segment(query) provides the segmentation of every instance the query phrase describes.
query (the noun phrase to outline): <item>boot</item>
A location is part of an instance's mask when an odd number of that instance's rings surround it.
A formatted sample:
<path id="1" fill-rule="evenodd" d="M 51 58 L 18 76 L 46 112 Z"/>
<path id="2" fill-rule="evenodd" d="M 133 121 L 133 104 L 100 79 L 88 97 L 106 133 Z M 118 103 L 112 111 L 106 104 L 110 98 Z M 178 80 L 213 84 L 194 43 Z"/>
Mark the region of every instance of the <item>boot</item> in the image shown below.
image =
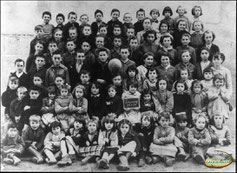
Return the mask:
<path id="1" fill-rule="evenodd" d="M 205 162 L 204 157 L 198 154 L 197 154 L 193 157 L 195 161 L 196 160 L 199 164 L 203 164 Z"/>
<path id="2" fill-rule="evenodd" d="M 98 162 L 98 167 L 104 169 L 105 168 L 107 164 L 107 160 L 105 159 L 100 159 Z"/>
<path id="3" fill-rule="evenodd" d="M 119 157 L 120 163 L 117 167 L 118 170 L 121 171 L 128 171 L 129 170 L 128 161 L 127 157 L 123 155 L 120 155 Z"/>
<path id="4" fill-rule="evenodd" d="M 71 159 L 70 159 L 69 155 L 64 156 L 60 161 L 59 160 L 57 164 L 60 168 L 61 167 L 68 165 L 71 165 L 72 163 Z"/>
<path id="5" fill-rule="evenodd" d="M 184 161 L 186 157 L 186 154 L 183 148 L 179 147 L 178 150 L 179 148 L 179 152 L 177 156 L 178 160 Z"/>
<path id="6" fill-rule="evenodd" d="M 156 155 L 153 155 L 152 158 L 152 163 L 155 164 L 161 161 L 161 160 L 160 156 Z"/>
<path id="7" fill-rule="evenodd" d="M 91 158 L 91 156 L 86 156 L 85 158 L 81 160 L 81 164 L 83 165 L 87 164 L 87 163 Z"/>
<path id="8" fill-rule="evenodd" d="M 152 157 L 149 156 L 145 156 L 145 162 L 148 164 L 152 164 Z"/>
<path id="9" fill-rule="evenodd" d="M 141 151 L 139 156 L 138 167 L 143 167 L 145 164 L 144 158 L 145 154 L 145 152 L 143 151 Z"/>
<path id="10" fill-rule="evenodd" d="M 164 161 L 166 166 L 169 167 L 173 165 L 174 163 L 174 161 L 175 159 L 171 157 L 167 156 L 165 158 L 164 156 Z"/>
<path id="11" fill-rule="evenodd" d="M 13 159 L 9 158 L 5 158 L 4 157 L 3 162 L 10 165 L 13 165 L 14 162 Z"/>
<path id="12" fill-rule="evenodd" d="M 37 163 L 35 164 L 39 164 L 43 163 L 43 158 L 41 154 L 36 150 L 30 146 L 28 149 L 29 152 L 34 156 L 36 156 L 32 158 L 32 162 Z"/>

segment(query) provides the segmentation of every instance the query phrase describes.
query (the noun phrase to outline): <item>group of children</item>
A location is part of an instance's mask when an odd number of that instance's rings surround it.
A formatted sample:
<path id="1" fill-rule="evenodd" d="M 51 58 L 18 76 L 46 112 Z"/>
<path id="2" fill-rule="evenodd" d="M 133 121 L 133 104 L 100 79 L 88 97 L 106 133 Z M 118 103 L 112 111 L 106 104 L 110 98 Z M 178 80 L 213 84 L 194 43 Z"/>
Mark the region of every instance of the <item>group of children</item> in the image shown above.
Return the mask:
<path id="1" fill-rule="evenodd" d="M 51 13 L 47 11 L 42 13 L 43 24 L 35 27 L 36 37 L 30 42 L 30 53 L 26 62 L 20 58 L 15 61 L 16 72 L 10 74 L 7 89 L 2 95 L 2 104 L 5 108 L 5 116 L 9 121 L 7 133 L 2 141 L 1 150 L 3 162 L 16 165 L 20 162 L 19 156 L 30 155 L 32 162 L 39 164 L 45 162 L 62 166 L 70 165 L 80 156 L 82 165 L 92 161 L 97 162 L 99 168 L 108 169 L 112 158 L 119 159 L 118 170 L 125 171 L 130 170 L 128 160 L 132 157 L 138 157 L 138 166 L 141 167 L 145 164 L 155 164 L 163 160 L 166 166 L 173 166 L 175 159 L 185 161 L 191 157 L 199 163 L 204 163 L 206 157 L 214 157 L 216 148 L 233 154 L 229 148 L 230 142 L 230 131 L 225 123 L 233 109 L 230 100 L 232 93 L 232 83 L 230 71 L 222 65 L 225 59 L 224 54 L 220 52 L 219 47 L 213 43 L 215 36 L 214 32 L 208 30 L 204 31 L 204 26 L 201 20 L 202 10 L 201 6 L 194 6 L 192 10 L 193 19 L 189 20 L 185 15 L 186 11 L 181 5 L 177 9 L 178 16 L 172 19 L 173 13 L 171 7 L 165 7 L 162 13 L 165 19 L 158 21 L 160 14 L 158 9 L 152 9 L 149 17 L 145 17 L 145 9 L 139 9 L 136 14 L 138 21 L 132 25 L 131 13 L 124 13 L 124 23 L 119 21 L 120 13 L 119 9 L 111 9 L 111 19 L 107 24 L 103 20 L 103 12 L 97 9 L 94 14 L 96 21 L 90 25 L 88 15 L 84 14 L 80 16 L 80 26 L 77 22 L 77 14 L 73 12 L 68 13 L 68 23 L 64 25 L 65 16 L 60 13 L 56 16 L 57 27 L 55 27 L 50 23 Z"/>

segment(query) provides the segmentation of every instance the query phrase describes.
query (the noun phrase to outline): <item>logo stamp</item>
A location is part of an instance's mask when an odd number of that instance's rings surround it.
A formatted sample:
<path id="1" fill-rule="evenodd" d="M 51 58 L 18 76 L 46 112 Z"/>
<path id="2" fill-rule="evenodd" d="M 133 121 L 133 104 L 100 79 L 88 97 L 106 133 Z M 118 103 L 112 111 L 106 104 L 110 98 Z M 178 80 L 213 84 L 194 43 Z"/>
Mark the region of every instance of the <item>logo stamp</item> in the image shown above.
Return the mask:
<path id="1" fill-rule="evenodd" d="M 215 150 L 215 155 L 214 153 L 212 157 L 208 156 L 206 160 L 205 161 L 204 165 L 209 168 L 223 168 L 230 165 L 233 161 L 233 157 L 229 154 L 223 151 L 219 150 Z"/>

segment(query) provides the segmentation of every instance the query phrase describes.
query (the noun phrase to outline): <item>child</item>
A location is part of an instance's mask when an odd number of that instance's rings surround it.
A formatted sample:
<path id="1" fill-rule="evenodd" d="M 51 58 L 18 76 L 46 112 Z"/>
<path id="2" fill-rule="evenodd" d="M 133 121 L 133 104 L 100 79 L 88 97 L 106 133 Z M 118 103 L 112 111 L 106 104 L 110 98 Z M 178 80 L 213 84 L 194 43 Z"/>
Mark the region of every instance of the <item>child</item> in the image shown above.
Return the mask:
<path id="1" fill-rule="evenodd" d="M 85 40 L 83 41 L 82 42 L 81 48 L 84 52 L 85 56 L 85 61 L 83 62 L 87 65 L 87 69 L 91 74 L 92 70 L 92 66 L 95 64 L 96 60 L 96 57 L 93 51 L 92 49 L 91 51 L 91 45 L 90 41 L 86 40 Z"/>
<path id="2" fill-rule="evenodd" d="M 149 164 L 150 164 L 152 160 L 149 150 L 150 150 L 150 146 L 152 142 L 155 127 L 154 124 L 154 120 L 150 113 L 148 112 L 143 112 L 141 118 L 141 124 L 138 124 L 134 129 L 138 135 L 139 140 L 141 144 L 140 150 L 139 152 L 139 156 L 138 167 L 143 167 L 145 164 L 144 159 L 148 165 Z"/>
<path id="3" fill-rule="evenodd" d="M 175 28 L 173 29 L 178 30 L 177 26 L 179 25 L 177 25 L 178 21 L 183 20 L 185 21 L 187 25 L 186 26 L 186 30 L 189 31 L 190 31 L 190 24 L 189 20 L 185 15 L 187 12 L 185 8 L 180 5 L 177 7 L 176 13 L 178 13 L 178 16 L 174 18 L 174 24 Z"/>
<path id="4" fill-rule="evenodd" d="M 68 71 L 67 67 L 65 67 L 62 63 L 61 64 L 62 60 L 61 52 L 58 50 L 54 52 L 52 57 L 53 63 L 53 64 L 48 70 L 47 68 L 45 79 L 45 86 L 47 87 L 54 84 L 55 78 L 56 75 L 58 74 L 62 75 L 65 79 L 66 83 L 70 84 L 70 80 Z"/>
<path id="5" fill-rule="evenodd" d="M 55 51 L 59 49 L 58 48 L 56 41 L 55 41 L 52 39 L 51 38 L 48 42 L 48 48 L 47 52 L 43 54 L 45 57 L 45 65 L 44 65 L 47 70 L 53 63 L 52 60 L 52 56 Z"/>
<path id="6" fill-rule="evenodd" d="M 56 116 L 59 121 L 60 122 L 62 126 L 62 130 L 66 133 L 71 125 L 73 124 L 75 117 L 74 113 L 73 115 L 72 112 L 73 102 L 73 98 L 70 92 L 71 87 L 70 86 L 66 84 L 67 85 L 62 85 L 62 87 L 60 89 L 60 96 L 57 97 L 55 101 L 55 111 L 57 115 Z"/>
<path id="7" fill-rule="evenodd" d="M 113 27 L 112 36 L 110 37 L 112 41 L 114 37 L 117 36 L 121 36 L 124 42 L 125 39 L 123 33 L 122 35 L 123 31 L 123 27 L 122 29 L 118 24 L 115 24 Z"/>
<path id="8" fill-rule="evenodd" d="M 203 76 L 205 69 L 209 68 L 213 65 L 209 59 L 210 53 L 209 54 L 209 49 L 205 47 L 204 46 L 201 50 L 201 55 L 200 55 L 202 60 L 201 62 L 197 62 L 195 66 L 195 69 L 194 74 L 193 74 L 195 79 L 202 80 L 204 79 L 204 74 Z"/>
<path id="9" fill-rule="evenodd" d="M 98 160 L 98 166 L 99 168 L 108 169 L 110 168 L 109 163 L 111 159 L 115 156 L 116 152 L 118 149 L 118 136 L 117 132 L 116 123 L 113 117 L 112 117 L 107 116 L 103 118 L 101 122 L 101 129 L 99 133 L 98 142 L 98 144 L 104 146 L 105 148 L 103 151 L 103 152 L 102 156 L 100 160 Z"/>
<path id="10" fill-rule="evenodd" d="M 43 101 L 43 105 L 41 109 L 42 115 L 42 127 L 45 128 L 45 129 L 47 132 L 52 122 L 55 121 L 55 106 L 56 92 L 56 88 L 53 86 L 49 86 L 47 89 L 48 93 L 48 97 L 44 98 Z"/>
<path id="11" fill-rule="evenodd" d="M 158 33 L 160 31 L 158 30 L 159 24 L 158 18 L 160 15 L 159 10 L 157 9 L 152 9 L 150 12 L 152 26 L 150 27 Z"/>
<path id="12" fill-rule="evenodd" d="M 120 96 L 118 95 L 117 94 L 117 87 L 114 85 L 109 85 L 107 90 L 108 96 L 106 99 L 106 110 L 109 117 L 117 118 L 117 116 L 118 116 L 122 113 L 123 109 L 122 104 L 122 100 Z"/>
<path id="13" fill-rule="evenodd" d="M 76 55 L 75 48 L 76 50 L 76 45 L 74 41 L 70 39 L 68 40 L 67 40 L 66 44 L 66 48 L 67 50 L 62 56 L 64 67 L 65 65 L 68 69 L 70 66 L 71 65 L 75 63 Z M 70 34 L 70 29 L 69 32 Z"/>
<path id="14" fill-rule="evenodd" d="M 88 113 L 90 117 L 91 118 L 96 117 L 98 119 L 102 119 L 102 117 L 106 115 L 106 108 L 105 99 L 103 95 L 101 93 L 101 85 L 97 82 L 92 82 L 90 89 L 90 93 L 88 97 Z"/>
<path id="15" fill-rule="evenodd" d="M 202 45 L 203 45 L 203 39 L 202 41 L 204 27 L 202 22 L 199 20 L 195 20 L 192 24 L 191 26 L 192 28 L 193 33 L 191 34 L 190 45 L 195 48 L 195 50 Z"/>
<path id="16" fill-rule="evenodd" d="M 40 164 L 44 162 L 42 154 L 41 156 L 41 151 L 43 148 L 45 134 L 43 130 L 40 126 L 41 122 L 41 118 L 39 115 L 35 114 L 34 114 L 29 117 L 30 126 L 25 132 L 23 135 L 23 138 L 25 142 L 25 147 L 26 151 L 30 153 L 32 155 L 31 160 L 33 162 L 37 164 Z"/>
<path id="17" fill-rule="evenodd" d="M 144 90 L 147 89 L 151 90 L 152 93 L 155 93 L 158 79 L 158 70 L 155 68 L 151 68 L 147 71 L 146 76 L 147 80 L 146 78 L 143 83 L 143 88 Z"/>
<path id="18" fill-rule="evenodd" d="M 137 33 L 143 30 L 144 30 L 143 23 L 143 21 L 145 17 L 145 10 L 141 8 L 140 9 L 136 11 L 136 17 L 138 20 L 135 24 L 134 22 L 135 31 L 135 35 L 137 35 Z"/>
<path id="19" fill-rule="evenodd" d="M 62 40 L 63 36 L 63 32 L 61 28 L 56 28 L 53 33 L 53 38 L 54 40 L 57 44 L 58 49 L 62 51 L 63 52 L 65 52 L 65 42 Z"/>
<path id="20" fill-rule="evenodd" d="M 103 12 L 99 9 L 98 9 L 94 12 L 94 16 L 96 20 L 94 23 L 93 21 L 91 25 L 92 33 L 93 37 L 97 37 L 95 36 L 99 34 L 99 27 L 103 24 L 105 24 L 105 22 L 103 22 Z"/>
<path id="21" fill-rule="evenodd" d="M 203 15 L 201 6 L 199 6 L 195 5 L 192 9 L 191 12 L 193 16 L 193 18 L 191 22 L 190 23 L 190 31 L 192 31 L 194 27 L 192 26 L 194 26 L 194 22 L 198 20 L 200 20 L 200 16 L 202 16 Z M 204 28 L 203 29 L 204 31 Z"/>
<path id="22" fill-rule="evenodd" d="M 180 55 L 182 51 L 187 50 L 190 52 L 191 60 L 189 61 L 193 64 L 196 64 L 196 53 L 194 48 L 190 46 L 189 45 L 191 36 L 189 35 L 191 34 L 185 33 L 181 36 L 181 42 L 182 46 L 180 46 L 176 47 L 177 52 L 177 56 L 178 58 L 182 57 Z M 177 59 L 179 63 L 182 60 L 178 59 Z"/>
<path id="23" fill-rule="evenodd" d="M 203 86 L 201 82 L 197 80 L 194 80 L 192 83 L 191 90 L 190 99 L 191 97 L 192 111 L 192 119 L 196 119 L 195 118 L 199 113 L 204 112 L 206 113 L 207 112 L 207 108 L 208 102 L 207 95 L 203 90 Z"/>
<path id="24" fill-rule="evenodd" d="M 174 29 L 174 22 L 173 18 L 170 17 L 173 15 L 172 9 L 168 6 L 167 6 L 165 7 L 164 8 L 162 14 L 164 17 L 165 18 L 161 20 L 161 22 L 165 21 L 168 22 L 169 26 L 169 30 L 171 34 L 173 33 Z"/>
<path id="25" fill-rule="evenodd" d="M 163 35 L 168 34 L 170 33 L 169 28 L 169 23 L 165 21 L 161 21 L 163 22 L 160 22 L 158 29 L 157 35 L 157 39 L 156 39 L 155 43 L 160 46 L 160 39 Z"/>
<path id="26" fill-rule="evenodd" d="M 115 58 L 120 59 L 121 59 L 120 55 L 121 47 L 123 44 L 122 37 L 120 36 L 115 36 L 113 37 L 113 41 L 112 45 L 113 43 L 113 48 L 111 50 L 111 59 Z"/>
<path id="27" fill-rule="evenodd" d="M 81 118 L 79 119 L 83 119 L 87 124 L 87 122 L 89 119 L 88 112 L 87 114 L 88 110 L 88 101 L 85 97 L 85 88 L 84 86 L 79 84 L 80 85 L 78 85 L 73 89 L 72 94 L 74 96 L 73 103 L 73 107 L 72 109 L 74 113 L 75 111 L 75 116 Z"/>
<path id="28" fill-rule="evenodd" d="M 151 90 L 147 89 L 144 89 L 141 95 L 141 106 L 140 110 L 141 112 L 145 112 L 149 111 L 154 115 L 152 116 L 155 121 L 157 117 L 156 118 L 157 114 L 155 112 L 155 105 L 152 97 L 153 97 Z"/>
<path id="29" fill-rule="evenodd" d="M 144 41 L 143 33 L 144 34 L 147 32 L 145 31 L 151 30 L 151 19 L 147 17 L 146 16 L 143 20 L 143 27 L 144 29 L 136 34 L 138 40 L 138 44 L 141 45 Z M 156 36 L 156 33 L 155 34 Z"/>
<path id="30" fill-rule="evenodd" d="M 90 72 L 86 70 L 82 70 L 80 74 L 80 84 L 84 86 L 85 88 L 85 98 L 89 98 L 88 97 L 90 94 L 90 89 L 91 85 L 90 78 Z"/>
<path id="31" fill-rule="evenodd" d="M 212 119 L 212 114 L 213 116 L 214 111 L 218 111 L 222 114 L 224 115 L 225 119 L 228 119 L 230 114 L 229 105 L 229 101 L 231 96 L 229 91 L 228 90 L 225 86 L 225 77 L 221 74 L 215 74 L 213 80 L 213 87 L 209 88 L 207 92 L 208 100 L 209 101 L 207 110 L 208 112 L 209 118 Z"/>
<path id="32" fill-rule="evenodd" d="M 35 52 L 35 46 L 36 42 L 43 39 L 42 37 L 43 33 L 43 26 L 41 25 L 36 25 L 34 29 L 36 35 L 34 39 L 32 40 L 31 40 L 30 44 L 30 48 L 29 55 L 36 53 Z"/>
<path id="33" fill-rule="evenodd" d="M 125 33 L 123 34 L 127 33 L 127 29 L 132 25 L 132 17 L 130 13 L 124 13 L 123 19 L 124 23 L 123 24 L 123 28 L 121 29 L 123 29 L 122 33 Z"/>
<path id="34" fill-rule="evenodd" d="M 44 85 L 43 82 L 43 78 L 39 75 L 35 74 L 33 77 L 33 82 L 31 86 L 35 86 L 39 87 L 41 95 L 40 96 L 42 99 L 46 97 L 47 97 L 47 89 Z"/>
<path id="35" fill-rule="evenodd" d="M 80 20 L 81 24 L 79 27 L 80 31 L 79 29 L 79 35 L 80 35 L 84 34 L 82 33 L 84 26 L 88 24 L 89 20 L 89 16 L 86 14 L 82 14 L 80 17 L 79 22 Z"/>
<path id="36" fill-rule="evenodd" d="M 7 129 L 7 133 L 2 139 L 1 144 L 2 142 L 1 148 L 1 152 L 3 155 L 3 162 L 7 163 L 8 164 L 12 164 L 16 166 L 22 161 L 18 158 L 18 155 L 22 154 L 24 149 L 25 145 L 23 138 L 18 134 L 18 131 L 15 125 L 11 123 L 9 123 Z"/>
<path id="37" fill-rule="evenodd" d="M 54 85 L 50 85 L 53 86 L 55 86 L 56 93 L 56 97 L 60 95 L 60 90 L 63 85 L 66 84 L 65 81 L 64 77 L 61 75 L 56 75 L 55 78 Z"/>
<path id="38" fill-rule="evenodd" d="M 129 166 L 128 161 L 130 157 L 135 157 L 137 154 L 140 148 L 140 144 L 141 145 L 137 136 L 133 131 L 132 133 L 132 124 L 129 120 L 125 119 L 124 119 L 120 121 L 118 127 L 118 141 L 119 149 L 117 152 L 118 157 L 120 162 L 117 168 L 120 171 L 127 171 L 129 170 Z"/>
<path id="39" fill-rule="evenodd" d="M 170 117 L 170 113 L 168 112 L 162 112 L 159 117 L 158 120 L 160 126 L 156 127 L 154 132 L 153 141 L 150 146 L 150 151 L 152 154 L 152 163 L 154 164 L 158 163 L 162 157 L 167 167 L 172 166 L 175 160 L 176 152 L 177 154 L 177 149 L 175 145 L 174 144 L 175 134 L 175 130 L 173 127 L 169 126 Z"/>
<path id="40" fill-rule="evenodd" d="M 98 161 L 100 156 L 101 156 L 103 147 L 98 144 L 98 138 L 99 134 L 98 129 L 98 118 L 94 118 L 90 120 L 89 120 L 87 124 L 87 132 L 83 134 L 82 139 L 82 141 L 80 145 L 78 155 L 84 157 L 81 161 L 81 164 L 84 165 L 88 163 L 89 161 L 94 160 Z"/>
<path id="41" fill-rule="evenodd" d="M 143 58 L 143 54 L 139 48 L 138 41 L 136 36 L 131 36 L 129 40 L 129 45 L 130 55 L 129 59 L 135 62 L 137 67 L 144 64 Z"/>
<path id="42" fill-rule="evenodd" d="M 133 24 L 129 23 L 126 29 L 125 35 L 126 33 L 125 37 L 127 38 L 124 40 L 124 44 L 127 45 L 129 45 L 129 41 L 131 37 L 135 37 L 135 28 Z"/>
<path id="43" fill-rule="evenodd" d="M 108 38 L 107 31 L 108 33 L 107 29 L 107 25 L 105 24 L 101 24 L 99 27 L 99 35 L 104 36 L 104 41 L 105 39 L 104 43 L 105 42 L 104 44 L 106 48 L 111 49 L 113 48 L 113 43 L 111 39 L 110 38 L 109 36 Z"/>
<path id="44" fill-rule="evenodd" d="M 69 31 L 69 36 L 65 42 L 66 44 L 68 40 L 69 40 L 73 41 L 75 45 L 75 49 L 80 47 L 81 43 L 80 41 L 81 41 L 78 33 L 77 28 L 72 26 L 71 28 L 70 26 L 68 33 Z"/>
<path id="45" fill-rule="evenodd" d="M 94 49 L 95 47 L 95 39 L 92 34 L 91 27 L 91 25 L 87 24 L 85 24 L 82 29 L 82 34 L 80 38 L 79 39 L 79 48 L 84 40 L 90 41 L 89 42 L 91 46 L 91 49 Z"/>
<path id="46" fill-rule="evenodd" d="M 52 35 L 54 27 L 51 23 L 49 23 L 51 19 L 51 13 L 48 11 L 44 11 L 42 15 L 43 22 L 42 27 L 43 25 L 43 36 L 46 40 L 50 40 L 48 39 L 52 38 Z"/>
<path id="47" fill-rule="evenodd" d="M 134 81 L 136 81 L 138 84 L 138 91 L 141 92 L 142 90 L 142 83 L 140 79 L 138 78 L 137 73 L 138 75 L 138 71 L 136 67 L 137 66 L 131 65 L 133 66 L 129 66 L 126 71 L 127 76 L 123 81 L 123 87 L 124 91 L 129 89 L 128 87 L 128 83 Z"/>
<path id="48" fill-rule="evenodd" d="M 112 36 L 113 30 L 115 24 L 118 24 L 120 28 L 123 28 L 123 25 L 121 21 L 119 21 L 120 11 L 118 9 L 114 8 L 113 10 L 112 8 L 111 15 L 112 19 L 107 23 L 108 29 L 107 27 L 108 31 L 108 34 L 106 34 L 110 37 Z"/>
<path id="49" fill-rule="evenodd" d="M 112 84 L 117 87 L 116 88 L 117 93 L 116 94 L 120 97 L 121 97 L 123 92 L 122 77 L 120 73 L 119 72 L 115 74 L 112 74 Z"/>
<path id="50" fill-rule="evenodd" d="M 191 128 L 188 134 L 188 142 L 190 146 L 191 150 L 191 155 L 194 160 L 199 163 L 202 164 L 204 163 L 205 159 L 206 152 L 208 148 L 211 143 L 211 137 L 209 132 L 207 128 L 206 129 L 207 121 L 208 121 L 206 116 L 202 113 L 200 113 L 194 120 L 195 127 Z"/>
<path id="51" fill-rule="evenodd" d="M 209 68 L 204 69 L 203 74 L 203 80 L 201 80 L 201 84 L 203 85 L 203 91 L 207 93 L 207 92 L 209 89 L 210 88 L 213 86 L 213 78 L 214 76 L 213 71 L 211 67 L 207 67 Z"/>
<path id="52" fill-rule="evenodd" d="M 177 23 L 177 29 L 174 30 L 173 34 L 172 34 L 174 39 L 173 46 L 175 48 L 182 45 L 181 40 L 181 38 L 184 33 L 189 33 L 185 30 L 187 25 L 188 25 L 186 20 L 182 19 L 180 19 Z"/>
<path id="53" fill-rule="evenodd" d="M 64 24 L 63 24 L 65 20 L 65 17 L 62 13 L 58 13 L 56 16 L 56 21 L 57 25 L 54 30 L 55 32 L 55 29 L 61 29 L 62 30 L 64 26 Z"/>
<path id="54" fill-rule="evenodd" d="M 175 88 L 176 93 L 173 94 L 174 101 L 173 114 L 173 115 L 176 120 L 180 113 L 186 112 L 185 113 L 187 117 L 188 124 L 189 126 L 192 125 L 191 104 L 191 100 L 189 94 L 184 92 L 186 89 L 187 91 L 187 86 L 183 80 L 180 80 L 176 82 L 174 86 Z"/>

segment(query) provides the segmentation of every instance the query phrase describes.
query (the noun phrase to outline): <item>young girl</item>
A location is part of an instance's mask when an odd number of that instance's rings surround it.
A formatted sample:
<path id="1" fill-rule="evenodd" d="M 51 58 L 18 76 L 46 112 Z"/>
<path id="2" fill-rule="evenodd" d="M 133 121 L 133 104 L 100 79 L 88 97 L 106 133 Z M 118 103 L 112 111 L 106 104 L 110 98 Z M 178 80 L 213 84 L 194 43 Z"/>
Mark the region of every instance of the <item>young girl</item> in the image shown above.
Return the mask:
<path id="1" fill-rule="evenodd" d="M 191 28 L 192 26 L 192 31 L 190 45 L 195 48 L 196 51 L 198 47 L 202 45 L 203 45 L 203 38 L 202 40 L 203 35 L 203 31 L 204 27 L 202 22 L 200 20 L 196 20 L 192 23 Z"/>
<path id="2" fill-rule="evenodd" d="M 137 74 L 138 76 L 138 71 L 136 67 L 137 66 L 131 65 L 133 66 L 129 66 L 126 71 L 127 76 L 128 77 L 124 79 L 123 82 L 123 87 L 124 91 L 128 91 L 129 90 L 128 85 L 129 82 L 136 81 L 138 84 L 138 91 L 141 92 L 142 90 L 142 85 L 141 81 L 138 77 Z"/>
<path id="3" fill-rule="evenodd" d="M 148 89 L 149 89 L 154 93 L 156 89 L 157 84 L 158 72 L 156 68 L 151 68 L 147 71 L 146 75 L 147 79 L 144 80 L 143 85 L 143 90 Z"/>
<path id="4" fill-rule="evenodd" d="M 161 22 L 165 21 L 166 22 L 169 24 L 169 29 L 171 33 L 172 34 L 174 30 L 174 19 L 170 17 L 174 14 L 173 13 L 172 9 L 168 6 L 167 6 L 165 7 L 164 8 L 162 14 L 164 17 L 165 18 L 161 20 Z"/>
<path id="5" fill-rule="evenodd" d="M 60 94 L 55 101 L 55 111 L 57 115 L 56 114 L 57 119 L 61 122 L 62 126 L 62 130 L 65 132 L 67 132 L 71 124 L 72 125 L 73 123 L 76 115 L 72 114 L 73 104 L 73 98 L 69 91 L 71 87 L 68 85 L 62 85 L 61 89 L 60 90 Z"/>
<path id="6" fill-rule="evenodd" d="M 180 19 L 177 23 L 176 27 L 178 28 L 173 32 L 174 43 L 173 41 L 173 47 L 175 48 L 182 45 L 181 40 L 181 38 L 184 33 L 188 33 L 186 30 L 188 24 L 186 20 L 182 19 Z"/>
<path id="7" fill-rule="evenodd" d="M 140 111 L 142 112 L 151 111 L 155 112 L 155 106 L 154 102 L 152 98 L 152 96 L 153 98 L 152 93 L 150 89 L 144 89 L 141 95 L 141 106 Z"/>
<path id="8" fill-rule="evenodd" d="M 74 88 L 72 93 L 74 97 L 73 102 L 73 106 L 72 111 L 75 112 L 75 116 L 81 118 L 79 119 L 83 119 L 87 124 L 87 122 L 89 119 L 89 117 L 87 113 L 88 109 L 88 100 L 84 97 L 85 93 L 85 88 L 84 86 L 79 84 L 80 85 L 78 85 Z"/>
<path id="9" fill-rule="evenodd" d="M 190 146 L 191 150 L 191 154 L 192 158 L 196 160 L 198 163 L 203 164 L 205 160 L 205 155 L 208 148 L 211 143 L 211 137 L 207 128 L 206 127 L 208 119 L 207 118 L 205 114 L 201 113 L 194 119 L 194 121 L 195 127 L 191 128 L 188 134 L 188 142 Z"/>
<path id="10" fill-rule="evenodd" d="M 157 38 L 155 42 L 157 45 L 160 45 L 160 38 L 164 35 L 169 33 L 169 23 L 165 21 L 162 21 L 161 23 L 160 21 L 159 28 L 158 27 L 159 31 L 157 34 Z"/>
<path id="11" fill-rule="evenodd" d="M 225 77 L 221 74 L 216 74 L 213 79 L 213 82 L 214 86 L 208 89 L 207 93 L 208 97 L 208 102 L 209 100 L 208 107 L 208 114 L 210 119 L 212 119 L 212 114 L 213 116 L 214 111 L 218 111 L 222 114 L 224 115 L 225 119 L 228 119 L 229 117 L 230 112 L 229 107 L 229 103 L 228 105 L 231 96 L 229 91 L 226 89 L 225 84 Z"/>
<path id="12" fill-rule="evenodd" d="M 176 28 L 174 29 L 177 30 L 178 30 L 177 26 L 179 25 L 175 25 L 181 20 L 184 20 L 185 21 L 187 25 L 186 26 L 186 30 L 189 31 L 190 29 L 190 24 L 189 20 L 185 15 L 187 12 L 185 8 L 180 5 L 177 7 L 176 13 L 178 13 L 178 16 L 174 18 L 174 24 Z"/>
<path id="13" fill-rule="evenodd" d="M 191 96 L 192 113 L 192 119 L 194 120 L 196 116 L 198 116 L 199 113 L 204 112 L 206 113 L 207 111 L 207 106 L 208 102 L 207 95 L 203 90 L 203 86 L 201 82 L 197 80 L 192 81 L 191 91 L 190 98 Z"/>
<path id="14" fill-rule="evenodd" d="M 53 38 L 54 40 L 57 44 L 58 49 L 62 51 L 63 52 L 65 52 L 65 44 L 62 39 L 63 37 L 63 33 L 62 28 L 56 28 L 53 33 Z"/>
<path id="15" fill-rule="evenodd" d="M 202 10 L 201 6 L 199 6 L 195 5 L 192 9 L 191 12 L 193 16 L 193 17 L 190 23 L 190 32 L 191 30 L 192 32 L 193 28 L 194 25 L 193 25 L 195 21 L 200 20 L 200 16 L 204 15 L 202 14 Z"/>
<path id="16" fill-rule="evenodd" d="M 116 93 L 120 98 L 122 95 L 123 91 L 122 78 L 121 73 L 115 73 L 117 74 L 112 74 L 112 84 L 117 87 L 116 88 L 117 93 Z"/>
<path id="17" fill-rule="evenodd" d="M 56 97 L 59 96 L 60 96 L 60 91 L 61 87 L 65 84 L 65 80 L 63 76 L 61 75 L 56 75 L 55 78 L 54 82 L 56 93 Z"/>
<path id="18" fill-rule="evenodd" d="M 125 119 L 124 119 L 120 121 L 118 127 L 118 141 L 119 149 L 117 152 L 118 157 L 120 162 L 117 168 L 120 171 L 127 171 L 129 170 L 129 166 L 128 161 L 131 156 L 135 157 L 137 154 L 140 148 L 140 143 L 137 136 L 132 131 L 132 124 L 129 120 Z"/>
<path id="19" fill-rule="evenodd" d="M 109 169 L 109 164 L 110 160 L 114 157 L 115 154 L 118 149 L 118 136 L 117 132 L 116 123 L 113 117 L 107 116 L 106 116 L 102 119 L 101 124 L 101 129 L 99 133 L 98 144 L 104 146 L 105 146 L 101 159 L 98 162 L 98 167 L 101 168 L 105 169 Z"/>
<path id="20" fill-rule="evenodd" d="M 91 83 L 90 80 L 90 72 L 86 70 L 82 70 L 79 75 L 80 79 L 80 84 L 84 86 L 85 88 L 85 96 L 87 99 L 90 94 Z"/>
<path id="21" fill-rule="evenodd" d="M 172 166 L 175 160 L 176 152 L 177 154 L 177 149 L 175 145 L 172 143 L 174 143 L 175 135 L 175 130 L 173 127 L 169 126 L 170 117 L 170 113 L 168 112 L 162 112 L 160 115 L 160 117 L 158 119 L 160 126 L 156 127 L 154 132 L 153 141 L 150 146 L 150 151 L 152 154 L 152 162 L 153 164 L 158 163 L 163 157 L 166 166 Z"/>
<path id="22" fill-rule="evenodd" d="M 109 117 L 117 118 L 117 116 L 118 116 L 123 112 L 123 108 L 122 101 L 121 97 L 117 95 L 117 87 L 114 85 L 109 85 L 107 90 L 108 96 L 106 99 L 106 110 Z"/>
<path id="23" fill-rule="evenodd" d="M 142 21 L 143 28 L 144 29 L 138 32 L 137 33 L 137 37 L 138 43 L 139 45 L 143 44 L 144 40 L 143 34 L 147 33 L 146 32 L 146 31 L 151 30 L 151 19 L 147 17 L 145 17 Z M 156 35 L 156 34 L 154 31 L 155 35 Z"/>
<path id="24" fill-rule="evenodd" d="M 207 93 L 207 92 L 209 89 L 210 88 L 213 86 L 213 78 L 214 76 L 213 71 L 211 66 L 209 67 L 205 69 L 204 68 L 203 74 L 203 78 L 205 79 L 201 80 L 201 82 L 203 86 L 203 91 Z"/>

